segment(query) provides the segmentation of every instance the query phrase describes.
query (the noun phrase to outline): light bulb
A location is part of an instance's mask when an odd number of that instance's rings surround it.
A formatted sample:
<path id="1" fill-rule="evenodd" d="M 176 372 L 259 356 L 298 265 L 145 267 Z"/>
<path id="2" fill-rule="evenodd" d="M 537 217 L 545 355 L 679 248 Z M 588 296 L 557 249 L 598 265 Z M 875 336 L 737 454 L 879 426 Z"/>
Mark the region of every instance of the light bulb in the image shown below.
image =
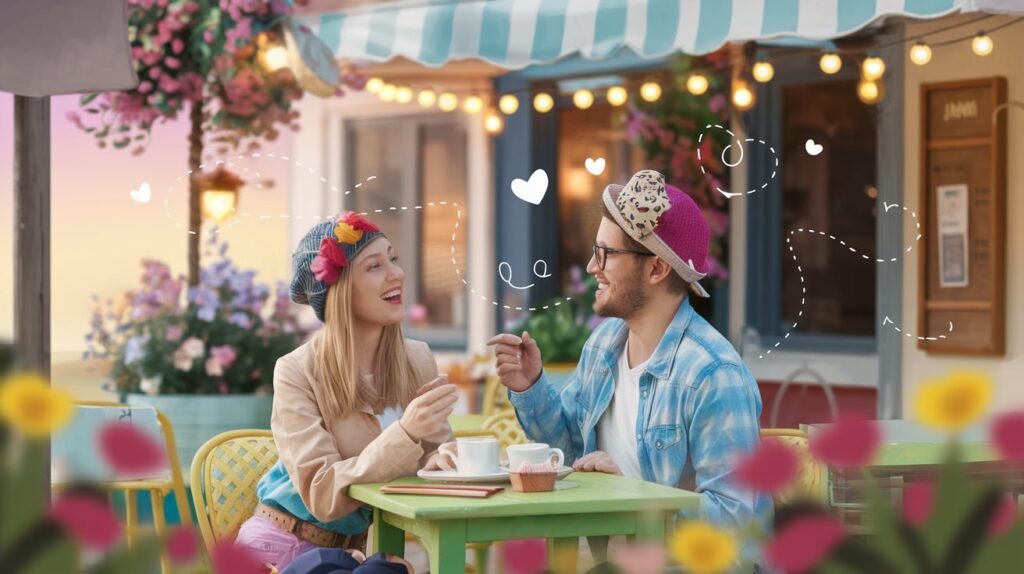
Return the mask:
<path id="1" fill-rule="evenodd" d="M 395 85 L 389 84 L 385 84 L 378 93 L 378 95 L 382 101 L 387 102 L 392 102 L 396 99 L 396 95 L 397 89 Z"/>
<path id="2" fill-rule="evenodd" d="M 881 100 L 884 90 L 883 85 L 880 81 L 863 79 L 859 82 L 857 91 L 859 99 L 866 104 L 875 104 Z"/>
<path id="3" fill-rule="evenodd" d="M 504 114 L 509 115 L 513 114 L 519 109 L 519 101 L 517 97 L 510 94 L 506 94 L 499 99 L 499 108 Z"/>
<path id="4" fill-rule="evenodd" d="M 263 55 L 263 60 L 264 68 L 269 72 L 273 72 L 284 68 L 288 66 L 288 51 L 284 46 L 278 45 L 274 45 L 265 51 Z"/>
<path id="5" fill-rule="evenodd" d="M 484 121 L 484 125 L 485 131 L 490 134 L 495 135 L 501 132 L 504 126 L 504 121 L 501 115 L 496 112 L 492 109 L 487 112 Z"/>
<path id="6" fill-rule="evenodd" d="M 590 90 L 582 89 L 575 92 L 573 96 L 573 102 L 576 107 L 584 110 L 589 108 L 593 105 L 594 101 L 593 93 Z"/>
<path id="7" fill-rule="evenodd" d="M 734 89 L 732 99 L 734 106 L 741 111 L 746 111 L 750 109 L 754 106 L 756 99 L 754 93 L 746 82 L 741 80 L 734 83 Z"/>
<path id="8" fill-rule="evenodd" d="M 533 103 L 535 110 L 541 113 L 545 113 L 549 111 L 553 108 L 554 104 L 553 98 L 548 93 L 540 93 L 535 96 Z"/>
<path id="9" fill-rule="evenodd" d="M 428 108 L 433 106 L 437 101 L 437 97 L 434 91 L 429 89 L 421 91 L 418 95 L 418 103 L 423 107 Z"/>
<path id="10" fill-rule="evenodd" d="M 606 98 L 609 103 L 614 106 L 621 106 L 628 100 L 628 94 L 626 89 L 620 86 L 615 86 L 608 89 L 606 94 Z"/>
<path id="11" fill-rule="evenodd" d="M 752 74 L 755 80 L 762 83 L 765 83 L 771 80 L 774 75 L 774 69 L 771 63 L 764 61 L 754 63 L 752 70 Z"/>
<path id="12" fill-rule="evenodd" d="M 403 104 L 411 102 L 413 96 L 413 92 L 411 88 L 406 86 L 402 86 L 397 88 L 395 94 L 395 101 Z"/>
<path id="13" fill-rule="evenodd" d="M 469 96 L 465 101 L 463 108 L 466 113 L 473 114 L 477 114 L 483 110 L 483 103 L 482 99 L 478 96 Z"/>
<path id="14" fill-rule="evenodd" d="M 919 41 L 910 49 L 910 58 L 912 62 L 918 65 L 924 65 L 931 61 L 932 55 L 932 50 L 925 42 Z"/>
<path id="15" fill-rule="evenodd" d="M 877 80 L 883 77 L 886 67 L 884 61 L 880 58 L 876 56 L 870 56 L 863 61 L 862 68 L 862 75 L 865 80 Z"/>
<path id="16" fill-rule="evenodd" d="M 707 92 L 709 85 L 707 77 L 700 73 L 696 73 L 689 76 L 686 83 L 687 90 L 694 95 L 701 95 Z"/>
<path id="17" fill-rule="evenodd" d="M 443 111 L 450 112 L 455 110 L 458 106 L 458 98 L 453 94 L 449 92 L 445 92 L 440 95 L 438 99 L 438 107 Z"/>
<path id="18" fill-rule="evenodd" d="M 654 102 L 658 100 L 662 93 L 662 89 L 660 85 L 654 82 L 646 82 L 641 86 L 640 91 L 641 98 L 648 102 Z"/>
<path id="19" fill-rule="evenodd" d="M 372 77 L 367 80 L 365 85 L 365 89 L 368 93 L 377 94 L 384 87 L 385 83 L 381 78 L 376 77 Z"/>
<path id="20" fill-rule="evenodd" d="M 827 74 L 836 74 L 842 67 L 842 59 L 838 54 L 832 53 L 826 53 L 821 56 L 819 64 L 822 71 Z"/>
<path id="21" fill-rule="evenodd" d="M 983 32 L 979 32 L 972 42 L 972 48 L 975 54 L 981 56 L 985 56 L 991 53 L 994 48 L 994 44 L 991 38 Z"/>

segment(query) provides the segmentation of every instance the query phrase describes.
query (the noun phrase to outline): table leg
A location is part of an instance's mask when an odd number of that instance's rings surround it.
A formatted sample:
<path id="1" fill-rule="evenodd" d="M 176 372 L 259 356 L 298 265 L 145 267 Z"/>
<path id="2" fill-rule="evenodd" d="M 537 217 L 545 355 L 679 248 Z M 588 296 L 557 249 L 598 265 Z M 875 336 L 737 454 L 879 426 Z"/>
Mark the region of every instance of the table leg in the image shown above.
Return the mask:
<path id="1" fill-rule="evenodd" d="M 573 538 L 558 538 L 550 539 L 548 544 L 549 556 L 549 568 L 557 574 L 576 574 L 578 566 L 579 542 L 579 538 L 571 537 Z"/>
<path id="2" fill-rule="evenodd" d="M 466 521 L 452 520 L 447 520 L 429 524 L 429 532 L 422 538 L 430 557 L 430 574 L 464 574 L 466 565 Z"/>
<path id="3" fill-rule="evenodd" d="M 608 553 L 609 537 L 605 536 L 588 536 L 587 539 L 588 545 L 595 565 L 598 565 L 608 561 Z"/>
<path id="4" fill-rule="evenodd" d="M 641 513 L 637 515 L 637 532 L 635 536 L 631 537 L 631 542 L 638 543 L 648 542 L 662 544 L 666 542 L 666 523 L 670 515 L 659 512 L 652 513 Z"/>
<path id="5" fill-rule="evenodd" d="M 380 509 L 374 509 L 374 518 L 372 527 L 373 531 L 373 542 L 372 553 L 384 553 L 404 557 L 405 540 L 404 531 L 392 525 L 385 522 Z"/>

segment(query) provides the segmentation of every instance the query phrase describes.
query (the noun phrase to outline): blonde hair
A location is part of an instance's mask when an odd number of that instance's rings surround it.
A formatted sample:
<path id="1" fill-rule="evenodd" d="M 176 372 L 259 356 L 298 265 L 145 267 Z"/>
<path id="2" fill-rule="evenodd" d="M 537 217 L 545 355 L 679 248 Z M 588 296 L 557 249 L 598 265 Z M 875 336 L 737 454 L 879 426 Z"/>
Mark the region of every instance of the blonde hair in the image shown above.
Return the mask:
<path id="1" fill-rule="evenodd" d="M 323 416 L 329 419 L 335 419 L 368 405 L 378 414 L 388 406 L 397 405 L 404 407 L 414 398 L 418 387 L 415 373 L 407 356 L 401 324 L 385 326 L 375 355 L 373 373 L 375 383 L 372 387 L 361 383 L 355 353 L 352 306 L 352 289 L 349 267 L 341 271 L 338 281 L 328 289 L 324 310 L 325 320 L 324 327 L 311 338 L 314 377 L 324 385 L 327 404 L 320 405 Z"/>

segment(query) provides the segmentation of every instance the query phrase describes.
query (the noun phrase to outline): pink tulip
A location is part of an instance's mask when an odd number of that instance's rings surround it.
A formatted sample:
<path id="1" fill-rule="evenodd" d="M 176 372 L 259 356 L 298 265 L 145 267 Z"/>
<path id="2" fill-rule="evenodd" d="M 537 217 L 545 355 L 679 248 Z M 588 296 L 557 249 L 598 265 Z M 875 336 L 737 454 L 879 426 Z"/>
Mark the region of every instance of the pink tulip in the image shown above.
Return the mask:
<path id="1" fill-rule="evenodd" d="M 1024 412 L 1018 411 L 999 415 L 992 424 L 990 428 L 990 437 L 997 451 L 1004 459 L 1017 462 L 1024 462 Z"/>
<path id="2" fill-rule="evenodd" d="M 791 574 L 801 574 L 811 569 L 836 548 L 843 540 L 846 534 L 842 525 L 831 516 L 809 516 L 796 519 L 781 528 L 765 548 L 765 556 L 771 564 Z"/>
<path id="3" fill-rule="evenodd" d="M 164 443 L 129 422 L 112 421 L 101 428 L 97 438 L 99 450 L 104 459 L 117 473 L 133 477 L 158 475 L 167 469 L 168 460 Z"/>
<path id="4" fill-rule="evenodd" d="M 76 494 L 68 494 L 60 497 L 52 505 L 49 514 L 51 519 L 84 547 L 97 551 L 105 551 L 116 545 L 122 534 L 122 526 L 108 503 L 91 496 Z"/>
<path id="5" fill-rule="evenodd" d="M 852 417 L 841 418 L 839 421 L 826 427 L 812 437 L 810 444 L 811 451 L 818 459 L 830 465 L 840 468 L 856 468 L 865 466 L 872 460 L 881 442 L 881 431 L 876 422 Z"/>
<path id="6" fill-rule="evenodd" d="M 761 442 L 757 449 L 738 462 L 735 475 L 737 482 L 754 490 L 771 493 L 779 492 L 795 480 L 798 475 L 800 463 L 799 458 L 792 448 L 776 440 L 768 439 Z"/>
<path id="7" fill-rule="evenodd" d="M 199 540 L 195 530 L 193 528 L 185 526 L 180 526 L 173 529 L 168 536 L 166 546 L 168 555 L 172 563 L 179 565 L 190 563 L 198 557 L 199 547 Z"/>

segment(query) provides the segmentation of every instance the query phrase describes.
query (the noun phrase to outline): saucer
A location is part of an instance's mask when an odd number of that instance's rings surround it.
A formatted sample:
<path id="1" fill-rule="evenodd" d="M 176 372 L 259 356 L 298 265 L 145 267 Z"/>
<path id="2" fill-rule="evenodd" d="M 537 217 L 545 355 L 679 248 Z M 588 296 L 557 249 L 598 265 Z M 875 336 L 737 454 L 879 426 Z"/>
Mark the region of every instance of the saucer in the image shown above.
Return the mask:
<path id="1" fill-rule="evenodd" d="M 489 473 L 471 474 L 461 474 L 456 470 L 433 470 L 435 471 L 421 470 L 416 475 L 424 480 L 442 482 L 465 483 L 506 483 L 510 482 L 510 473 L 507 467 L 501 467 L 498 471 Z M 567 466 L 561 466 L 557 471 L 557 479 L 561 480 L 573 472 L 572 468 Z"/>

